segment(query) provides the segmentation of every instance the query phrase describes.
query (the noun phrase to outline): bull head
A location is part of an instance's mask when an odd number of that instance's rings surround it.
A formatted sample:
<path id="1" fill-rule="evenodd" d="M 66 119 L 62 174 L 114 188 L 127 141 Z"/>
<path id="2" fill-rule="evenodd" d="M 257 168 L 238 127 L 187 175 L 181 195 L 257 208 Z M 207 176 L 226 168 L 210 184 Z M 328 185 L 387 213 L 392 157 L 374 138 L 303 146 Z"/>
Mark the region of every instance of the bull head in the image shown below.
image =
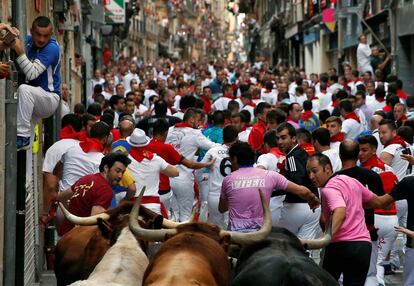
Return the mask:
<path id="1" fill-rule="evenodd" d="M 300 240 L 303 246 L 306 250 L 310 250 L 321 249 L 325 247 L 330 243 L 332 236 L 332 218 L 331 218 L 327 228 L 324 235 L 321 239 L 307 240 Z"/>
<path id="2" fill-rule="evenodd" d="M 220 233 L 220 237 L 230 236 L 232 242 L 235 243 L 244 245 L 251 244 L 255 243 L 264 239 L 268 236 L 271 231 L 272 226 L 270 210 L 268 204 L 264 195 L 259 188 L 259 192 L 261 200 L 264 216 L 264 222 L 262 228 L 256 232 L 244 233 L 221 230 Z M 134 205 L 130 214 L 129 221 L 129 225 L 131 230 L 135 235 L 141 239 L 149 241 L 164 241 L 166 238 L 177 234 L 177 229 L 175 228 L 170 229 L 154 230 L 149 230 L 141 228 L 137 222 L 136 218 L 138 215 L 138 211 L 141 201 L 143 194 L 142 190 Z"/>

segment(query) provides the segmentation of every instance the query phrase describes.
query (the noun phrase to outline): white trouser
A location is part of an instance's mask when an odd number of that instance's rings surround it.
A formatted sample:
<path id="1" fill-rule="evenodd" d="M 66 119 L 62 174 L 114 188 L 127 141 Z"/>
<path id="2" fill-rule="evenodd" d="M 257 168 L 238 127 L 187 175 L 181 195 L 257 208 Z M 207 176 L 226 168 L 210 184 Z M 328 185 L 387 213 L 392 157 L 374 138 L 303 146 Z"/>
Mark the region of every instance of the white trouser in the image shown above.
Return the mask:
<path id="1" fill-rule="evenodd" d="M 162 215 L 161 210 L 161 205 L 158 203 L 145 203 L 147 204 L 143 204 L 141 205 L 152 211 L 158 214 Z"/>
<path id="2" fill-rule="evenodd" d="M 385 261 L 388 254 L 391 250 L 397 236 L 397 235 L 393 227 L 398 225 L 398 219 L 397 215 L 383 215 L 375 214 L 375 227 L 378 228 L 378 247 L 377 270 L 377 279 L 379 284 L 385 285 L 384 276 L 384 265 L 387 264 Z"/>
<path id="3" fill-rule="evenodd" d="M 414 285 L 414 249 L 412 248 L 405 247 L 405 256 L 404 271 L 403 275 L 404 279 L 404 286 L 410 286 Z"/>
<path id="4" fill-rule="evenodd" d="M 284 202 L 283 207 L 281 211 L 281 216 L 279 222 L 279 226 L 287 229 L 297 236 L 300 239 L 314 239 L 321 233 L 321 229 L 319 225 L 319 221 L 321 210 L 322 209 L 318 208 L 313 212 L 307 203 L 288 203 Z"/>
<path id="5" fill-rule="evenodd" d="M 181 222 L 189 220 L 192 210 L 193 205 L 195 200 L 194 197 L 194 179 L 192 175 L 191 178 L 182 176 L 184 178 L 179 177 L 170 179 L 170 183 L 173 194 L 176 200 L 178 209 L 175 214 L 176 218 Z"/>
<path id="6" fill-rule="evenodd" d="M 163 203 L 168 215 L 169 220 L 171 217 L 171 199 L 173 196 L 172 190 L 167 193 L 163 194 L 158 197 L 160 197 L 160 201 Z"/>
<path id="7" fill-rule="evenodd" d="M 377 277 L 377 258 L 378 254 L 377 241 L 372 241 L 372 248 L 371 253 L 370 264 L 364 286 L 377 286 L 378 284 Z"/>
<path id="8" fill-rule="evenodd" d="M 218 226 L 223 229 L 228 229 L 228 212 L 222 213 L 219 212 L 218 208 L 220 196 L 220 192 L 210 192 L 207 197 L 208 207 L 209 216 L 208 217 L 208 223 L 214 224 Z"/>
<path id="9" fill-rule="evenodd" d="M 405 200 L 400 200 L 396 202 L 398 221 L 398 225 L 401 226 L 406 227 L 407 221 L 408 208 L 407 201 Z M 400 267 L 401 265 L 399 257 L 399 253 L 404 251 L 404 247 L 403 246 L 405 243 L 406 239 L 406 235 L 402 235 L 403 239 L 402 243 L 397 243 L 397 240 L 394 243 L 391 253 L 390 258 L 390 262 L 396 266 L 396 267 Z M 399 240 L 402 238 L 400 237 L 398 239 Z"/>
<path id="10" fill-rule="evenodd" d="M 271 197 L 270 199 L 270 203 L 269 207 L 271 212 L 272 218 L 272 225 L 275 226 L 279 226 L 280 217 L 281 215 L 281 211 L 283 206 L 283 202 L 285 198 L 284 194 L 283 196 L 279 196 Z"/>
<path id="11" fill-rule="evenodd" d="M 23 84 L 18 87 L 17 92 L 18 99 L 17 122 L 17 136 L 26 137 L 31 137 L 31 130 L 34 122 L 36 122 L 41 119 L 46 118 L 50 116 L 55 112 L 59 105 L 60 98 L 57 94 L 46 91 L 40 87 L 36 87 L 25 84 Z"/>
<path id="12" fill-rule="evenodd" d="M 207 201 L 207 198 L 209 190 L 208 183 L 209 173 L 203 173 L 204 169 L 199 169 L 194 171 L 194 175 L 196 182 L 197 182 L 200 194 L 200 198 L 201 202 L 206 201 Z"/>

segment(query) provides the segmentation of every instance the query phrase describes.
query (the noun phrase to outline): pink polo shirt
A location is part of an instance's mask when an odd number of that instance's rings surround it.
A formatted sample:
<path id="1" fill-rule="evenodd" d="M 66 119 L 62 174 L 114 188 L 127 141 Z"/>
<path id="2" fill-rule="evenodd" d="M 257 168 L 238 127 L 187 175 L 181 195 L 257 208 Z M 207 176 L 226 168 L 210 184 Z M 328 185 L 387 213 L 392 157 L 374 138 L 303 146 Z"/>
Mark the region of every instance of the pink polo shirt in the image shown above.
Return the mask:
<path id="1" fill-rule="evenodd" d="M 343 175 L 337 175 L 329 180 L 327 184 L 321 189 L 322 199 L 322 210 L 325 220 L 328 221 L 332 212 L 337 208 L 342 207 L 346 207 L 346 214 L 345 219 L 341 227 L 333 237 L 331 242 L 344 241 L 371 241 L 369 233 L 365 223 L 364 214 L 363 203 L 368 201 L 373 198 L 374 194 L 370 190 L 365 187 L 358 181 L 350 177 Z"/>
<path id="2" fill-rule="evenodd" d="M 286 190 L 288 184 L 288 180 L 277 172 L 250 167 L 245 167 L 233 172 L 224 178 L 221 189 L 221 197 L 225 198 L 228 202 L 229 210 L 229 230 L 245 232 L 254 231 L 260 228 L 263 223 L 263 212 L 258 188 L 263 191 L 268 203 L 273 190 Z"/>

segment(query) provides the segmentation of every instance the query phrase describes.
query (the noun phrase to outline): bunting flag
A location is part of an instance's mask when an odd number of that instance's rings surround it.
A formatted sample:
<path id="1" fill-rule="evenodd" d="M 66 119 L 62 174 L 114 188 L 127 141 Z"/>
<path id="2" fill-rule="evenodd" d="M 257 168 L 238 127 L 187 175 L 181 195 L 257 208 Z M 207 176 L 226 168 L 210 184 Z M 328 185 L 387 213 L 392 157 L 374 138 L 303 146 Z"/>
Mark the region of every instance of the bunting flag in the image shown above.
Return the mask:
<path id="1" fill-rule="evenodd" d="M 335 13 L 335 10 L 331 8 L 328 8 L 324 10 L 322 14 L 322 19 L 329 31 L 332 33 L 335 31 L 336 23 L 338 21 L 336 21 L 334 13 Z"/>

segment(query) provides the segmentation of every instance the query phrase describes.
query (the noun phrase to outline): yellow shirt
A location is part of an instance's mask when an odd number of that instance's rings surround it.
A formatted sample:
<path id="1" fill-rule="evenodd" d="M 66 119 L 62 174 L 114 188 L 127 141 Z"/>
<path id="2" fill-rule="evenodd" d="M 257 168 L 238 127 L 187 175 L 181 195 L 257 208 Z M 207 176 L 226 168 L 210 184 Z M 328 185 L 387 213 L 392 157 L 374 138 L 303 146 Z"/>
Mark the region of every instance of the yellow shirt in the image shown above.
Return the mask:
<path id="1" fill-rule="evenodd" d="M 135 182 L 128 168 L 127 168 L 124 173 L 121 180 L 120 179 L 119 185 L 122 187 L 128 188 L 130 185 L 135 183 Z"/>

